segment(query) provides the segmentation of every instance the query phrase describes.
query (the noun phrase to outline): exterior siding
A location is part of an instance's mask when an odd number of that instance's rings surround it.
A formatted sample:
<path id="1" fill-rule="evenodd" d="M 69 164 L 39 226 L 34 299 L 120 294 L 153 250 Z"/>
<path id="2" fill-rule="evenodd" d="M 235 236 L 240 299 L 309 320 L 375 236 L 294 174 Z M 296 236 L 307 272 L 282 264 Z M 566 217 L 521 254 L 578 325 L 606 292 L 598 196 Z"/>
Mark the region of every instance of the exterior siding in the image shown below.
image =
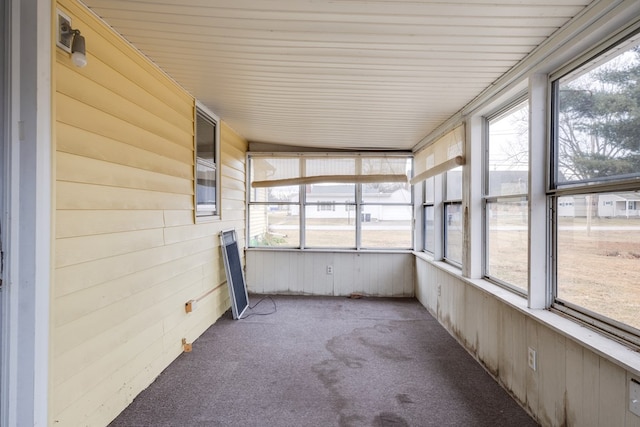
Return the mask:
<path id="1" fill-rule="evenodd" d="M 194 214 L 194 152 L 193 131 L 195 100 L 74 0 L 60 0 L 57 6 L 71 17 L 73 27 L 80 29 L 87 41 L 89 65 L 81 69 L 73 66 L 67 54 L 58 49 L 54 66 L 56 160 L 54 270 L 52 297 L 51 405 L 50 422 L 56 425 L 106 425 L 121 411 L 182 351 L 182 337 L 192 343 L 230 307 L 220 253 L 218 232 L 234 227 L 244 242 L 245 204 L 245 155 L 248 144 L 228 126 L 221 122 L 221 220 L 196 221 Z M 196 312 L 185 314 L 185 301 L 201 298 Z"/>

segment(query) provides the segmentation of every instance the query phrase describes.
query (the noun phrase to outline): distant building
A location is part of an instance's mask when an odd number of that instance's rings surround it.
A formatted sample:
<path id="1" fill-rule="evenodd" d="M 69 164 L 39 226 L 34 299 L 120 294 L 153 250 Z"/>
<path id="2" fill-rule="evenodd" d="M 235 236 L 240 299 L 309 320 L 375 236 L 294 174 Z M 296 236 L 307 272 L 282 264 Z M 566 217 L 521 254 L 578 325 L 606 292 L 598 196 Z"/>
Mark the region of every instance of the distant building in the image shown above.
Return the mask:
<path id="1" fill-rule="evenodd" d="M 593 216 L 608 218 L 621 218 L 640 217 L 640 195 L 633 193 L 618 193 L 616 194 L 606 194 L 587 196 L 565 196 L 558 199 L 557 213 L 559 217 L 571 217 L 582 218 L 587 217 L 588 213 L 587 207 L 590 200 Z"/>
<path id="2" fill-rule="evenodd" d="M 328 185 L 310 185 L 306 187 L 306 218 L 354 218 L 355 212 L 355 184 L 330 184 Z M 411 193 L 409 189 L 403 187 L 389 192 L 385 192 L 369 185 L 362 185 L 362 197 L 365 203 L 362 207 L 362 218 L 363 222 L 406 220 L 411 217 L 411 202 Z M 299 205 L 291 205 L 291 215 L 299 215 Z"/>

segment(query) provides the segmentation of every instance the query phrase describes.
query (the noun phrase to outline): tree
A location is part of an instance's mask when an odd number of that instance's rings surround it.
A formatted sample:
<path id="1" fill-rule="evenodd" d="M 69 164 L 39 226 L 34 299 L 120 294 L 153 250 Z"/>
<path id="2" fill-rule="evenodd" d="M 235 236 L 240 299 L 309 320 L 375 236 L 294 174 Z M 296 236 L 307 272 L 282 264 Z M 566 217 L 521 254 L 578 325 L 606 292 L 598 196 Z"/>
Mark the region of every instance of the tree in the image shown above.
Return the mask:
<path id="1" fill-rule="evenodd" d="M 558 93 L 558 118 L 557 135 L 559 181 L 581 181 L 616 176 L 636 174 L 640 173 L 640 84 L 640 50 L 636 47 L 572 80 L 560 83 Z"/>
<path id="2" fill-rule="evenodd" d="M 407 174 L 408 162 L 407 158 L 403 157 L 395 158 L 378 157 L 374 158 L 362 158 L 361 168 L 363 175 L 394 174 Z M 382 182 L 378 183 L 368 183 L 363 186 L 374 189 L 381 193 L 392 193 L 397 190 L 410 187 L 408 183 L 394 182 Z"/>

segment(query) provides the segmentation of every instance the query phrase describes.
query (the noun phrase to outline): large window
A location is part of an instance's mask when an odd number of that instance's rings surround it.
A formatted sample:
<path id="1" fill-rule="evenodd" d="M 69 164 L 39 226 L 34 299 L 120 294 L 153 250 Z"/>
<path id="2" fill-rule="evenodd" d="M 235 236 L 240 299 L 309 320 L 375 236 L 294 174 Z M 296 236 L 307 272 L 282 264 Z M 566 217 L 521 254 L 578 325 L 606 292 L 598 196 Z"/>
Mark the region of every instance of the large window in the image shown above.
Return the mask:
<path id="1" fill-rule="evenodd" d="M 213 116 L 208 114 L 202 109 L 198 107 L 196 117 L 196 143 L 195 164 L 196 186 L 196 216 L 214 216 L 219 215 L 219 193 L 218 188 L 219 182 L 218 173 L 219 175 L 218 160 L 219 156 L 218 147 L 218 136 L 217 121 Z"/>
<path id="2" fill-rule="evenodd" d="M 548 201 L 554 210 L 555 307 L 621 334 L 631 333 L 637 338 L 640 331 L 640 224 L 640 212 L 636 209 L 640 200 L 640 99 L 640 47 L 636 36 L 593 58 L 553 81 L 553 179 Z"/>
<path id="3" fill-rule="evenodd" d="M 528 282 L 528 206 L 527 202 L 529 150 L 528 101 L 524 100 L 487 119 L 487 133 L 485 141 L 485 180 L 484 184 L 485 204 L 485 276 L 494 281 L 512 287 L 519 291 L 526 291 Z"/>
<path id="4" fill-rule="evenodd" d="M 343 155 L 315 157 L 311 154 L 277 157 L 251 153 L 249 157 L 250 182 L 265 182 L 263 187 L 250 189 L 249 208 L 249 247 L 269 247 L 363 249 L 413 249 L 412 228 L 413 216 L 411 188 L 407 182 L 381 181 L 357 183 L 331 182 L 331 176 L 336 176 L 407 175 L 411 168 L 411 156 L 391 156 Z M 325 181 L 286 186 L 276 185 L 269 186 L 269 182 L 285 179 L 315 177 L 327 177 Z"/>

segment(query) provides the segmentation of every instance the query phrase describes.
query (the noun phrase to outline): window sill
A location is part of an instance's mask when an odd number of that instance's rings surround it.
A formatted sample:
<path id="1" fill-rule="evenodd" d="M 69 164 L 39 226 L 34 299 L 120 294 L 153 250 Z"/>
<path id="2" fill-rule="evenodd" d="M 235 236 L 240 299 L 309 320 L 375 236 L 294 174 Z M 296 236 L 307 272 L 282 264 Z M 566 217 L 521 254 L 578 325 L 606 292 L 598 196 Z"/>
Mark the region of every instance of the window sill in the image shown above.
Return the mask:
<path id="1" fill-rule="evenodd" d="M 490 282 L 483 279 L 470 279 L 462 277 L 460 269 L 441 261 L 434 261 L 432 257 L 427 254 L 419 252 L 414 252 L 416 257 L 427 262 L 439 269 L 457 277 L 461 281 L 482 291 L 494 297 L 503 303 L 565 337 L 592 351 L 601 357 L 625 369 L 636 376 L 640 376 L 640 352 L 630 344 L 626 345 L 608 337 L 597 331 L 570 319 L 546 309 L 529 309 L 527 299 Z"/>
<path id="2" fill-rule="evenodd" d="M 354 249 L 326 248 L 308 248 L 302 249 L 298 248 L 276 247 L 251 247 L 244 249 L 247 251 L 274 251 L 285 252 L 326 253 L 375 253 L 396 254 L 401 253 L 408 254 L 412 254 L 414 250 L 408 249 L 358 249 L 360 250 Z"/>
<path id="3" fill-rule="evenodd" d="M 202 215 L 200 216 L 196 215 L 195 218 L 195 222 L 196 224 L 213 222 L 218 221 L 222 220 L 221 219 L 220 215 Z"/>

